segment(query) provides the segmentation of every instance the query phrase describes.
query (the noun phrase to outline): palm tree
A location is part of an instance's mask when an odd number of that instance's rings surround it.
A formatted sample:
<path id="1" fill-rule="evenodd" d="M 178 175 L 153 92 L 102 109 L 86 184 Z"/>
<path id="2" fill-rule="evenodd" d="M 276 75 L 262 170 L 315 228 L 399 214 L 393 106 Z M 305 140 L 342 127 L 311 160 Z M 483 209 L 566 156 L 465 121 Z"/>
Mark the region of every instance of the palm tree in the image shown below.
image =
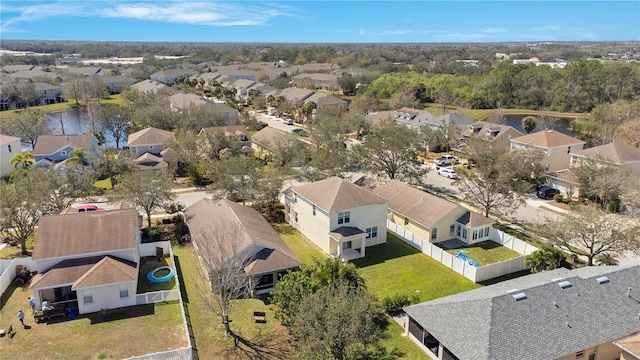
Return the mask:
<path id="1" fill-rule="evenodd" d="M 82 169 L 84 172 L 86 160 L 85 153 L 83 148 L 75 148 L 70 152 L 68 158 L 64 161 L 67 163 L 74 165 L 74 166 L 77 171 L 77 167 L 78 163 L 82 164 Z"/>
<path id="2" fill-rule="evenodd" d="M 25 170 L 35 163 L 34 157 L 32 153 L 28 151 L 24 152 L 15 154 L 10 161 L 11 164 L 15 170 Z"/>
<path id="3" fill-rule="evenodd" d="M 609 253 L 604 253 L 602 254 L 601 254 L 596 257 L 596 261 L 597 261 L 599 266 L 614 266 L 619 265 L 619 262 L 613 254 Z"/>
<path id="4" fill-rule="evenodd" d="M 315 103 L 316 102 L 311 101 L 304 103 L 304 104 L 301 109 L 301 112 L 307 121 L 313 112 L 313 110 L 317 108 L 317 104 Z"/>

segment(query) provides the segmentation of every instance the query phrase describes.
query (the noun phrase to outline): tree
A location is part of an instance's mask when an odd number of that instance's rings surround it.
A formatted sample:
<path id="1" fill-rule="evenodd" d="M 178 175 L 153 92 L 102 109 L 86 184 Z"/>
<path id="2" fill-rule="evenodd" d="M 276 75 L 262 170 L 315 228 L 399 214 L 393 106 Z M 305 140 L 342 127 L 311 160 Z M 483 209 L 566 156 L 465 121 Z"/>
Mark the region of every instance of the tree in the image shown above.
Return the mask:
<path id="1" fill-rule="evenodd" d="M 548 219 L 543 226 L 538 227 L 538 233 L 556 246 L 560 246 L 574 254 L 586 256 L 588 266 L 594 265 L 594 257 L 606 253 L 616 255 L 628 250 L 636 250 L 640 247 L 639 226 L 636 219 L 614 214 L 607 214 L 596 208 L 589 206 L 581 206 L 577 209 L 558 220 Z"/>
<path id="2" fill-rule="evenodd" d="M 258 185 L 262 177 L 261 168 L 264 164 L 263 161 L 252 156 L 246 156 L 242 155 L 229 157 L 219 161 L 207 163 L 207 172 L 208 176 L 213 182 L 209 190 L 216 193 L 221 197 L 232 197 L 235 201 L 240 201 L 244 204 L 255 199 L 259 187 Z"/>
<path id="3" fill-rule="evenodd" d="M 203 273 L 202 279 L 206 279 L 206 283 L 196 286 L 199 296 L 212 312 L 220 317 L 225 329 L 225 335 L 235 336 L 230 327 L 231 304 L 233 300 L 244 298 L 250 296 L 252 283 L 249 275 L 243 270 L 249 258 L 249 253 L 240 248 L 238 239 L 244 236 L 244 229 L 235 223 L 226 223 L 222 226 L 218 226 L 216 221 L 211 221 L 209 225 L 191 234 L 192 239 L 197 243 L 199 257 L 202 265 L 201 269 Z"/>
<path id="4" fill-rule="evenodd" d="M 640 118 L 635 119 L 627 121 L 621 124 L 617 129 L 615 135 L 615 139 L 622 142 L 632 146 L 640 148 Z"/>
<path id="5" fill-rule="evenodd" d="M 163 174 L 152 171 L 135 171 L 121 175 L 118 193 L 122 199 L 142 208 L 147 217 L 147 225 L 151 228 L 151 215 L 152 211 L 161 208 L 175 198 L 175 194 L 171 192 L 171 181 L 170 177 Z"/>
<path id="6" fill-rule="evenodd" d="M 338 84 L 342 90 L 343 94 L 347 96 L 352 96 L 356 94 L 357 85 L 359 81 L 358 82 L 358 78 L 348 73 L 344 73 L 343 75 L 338 78 Z"/>
<path id="7" fill-rule="evenodd" d="M 309 102 L 305 102 L 301 109 L 301 112 L 305 119 L 306 120 L 308 120 L 313 112 L 317 107 L 316 103 L 312 101 L 307 101 Z"/>
<path id="8" fill-rule="evenodd" d="M 548 270 L 552 270 L 560 267 L 566 259 L 564 252 L 550 244 L 545 243 L 537 250 L 525 257 L 525 266 L 531 269 L 532 273 Z"/>
<path id="9" fill-rule="evenodd" d="M 301 358 L 312 359 L 326 359 L 330 358 L 339 360 L 353 358 L 366 357 L 368 347 L 376 345 L 384 336 L 384 313 L 374 296 L 370 294 L 362 287 L 354 288 L 345 283 L 340 282 L 334 286 L 328 286 L 320 289 L 312 295 L 303 298 L 299 306 L 297 317 L 290 331 L 295 341 L 295 345 Z"/>
<path id="10" fill-rule="evenodd" d="M 626 168 L 613 164 L 599 156 L 595 158 L 589 158 L 581 159 L 578 165 L 574 170 L 580 184 L 580 195 L 584 197 L 590 198 L 600 203 L 603 210 L 607 211 L 612 202 L 618 201 L 623 191 L 624 186 L 628 182 L 630 175 Z"/>
<path id="11" fill-rule="evenodd" d="M 389 107 L 393 109 L 399 109 L 404 107 L 408 107 L 413 108 L 417 105 L 418 101 L 415 95 L 415 91 L 405 87 L 401 87 L 392 94 L 389 103 Z"/>
<path id="12" fill-rule="evenodd" d="M 523 129 L 527 132 L 527 134 L 531 133 L 536 127 L 537 126 L 536 119 L 534 116 L 527 116 L 522 119 L 522 125 Z"/>
<path id="13" fill-rule="evenodd" d="M 30 145 L 33 149 L 37 140 L 38 136 L 51 134 L 51 131 L 47 125 L 48 116 L 41 110 L 33 108 L 28 108 L 23 110 L 18 111 L 15 116 L 3 120 L 3 131 L 8 135 L 19 137 L 21 138 L 23 143 Z"/>
<path id="14" fill-rule="evenodd" d="M 78 167 L 78 163 L 82 165 L 82 170 L 84 171 L 87 160 L 85 152 L 83 148 L 79 147 L 77 147 L 72 150 L 65 161 L 68 164 L 73 165 L 76 171 Z"/>
<path id="15" fill-rule="evenodd" d="M 130 123 L 127 118 L 123 108 L 118 105 L 112 104 L 107 104 L 100 109 L 98 113 L 98 121 L 102 130 L 109 134 L 114 140 L 118 149 L 121 141 L 126 135 L 126 130 L 130 127 Z"/>
<path id="16" fill-rule="evenodd" d="M 385 174 L 391 179 L 399 178 L 421 182 L 423 178 L 427 173 L 428 169 L 422 165 L 418 159 L 418 155 L 423 151 L 423 142 L 418 133 L 404 126 L 395 124 L 393 120 L 387 119 L 373 127 L 365 142 L 352 148 L 356 157 L 365 168 L 379 174 Z"/>
<path id="17" fill-rule="evenodd" d="M 369 93 L 359 94 L 354 98 L 349 107 L 350 111 L 351 111 L 358 115 L 365 115 L 372 111 L 377 111 L 380 107 L 378 99 Z"/>
<path id="18" fill-rule="evenodd" d="M 524 196 L 510 190 L 509 187 L 502 183 L 499 178 L 492 178 L 486 179 L 476 174 L 462 172 L 458 174 L 458 178 L 454 183 L 458 188 L 466 200 L 479 206 L 483 209 L 484 216 L 488 217 L 491 212 L 495 212 L 501 214 L 507 214 L 513 212 L 526 203 L 526 200 Z"/>
<path id="19" fill-rule="evenodd" d="M 619 265 L 619 261 L 616 259 L 615 255 L 608 253 L 604 253 L 594 257 L 597 262 L 599 266 L 614 266 Z"/>
<path id="20" fill-rule="evenodd" d="M 446 86 L 443 86 L 435 92 L 434 96 L 434 100 L 438 103 L 442 105 L 442 109 L 443 113 L 446 112 L 446 107 L 452 103 L 455 98 L 454 94 L 450 88 Z"/>
<path id="21" fill-rule="evenodd" d="M 33 154 L 29 150 L 24 152 L 17 153 L 11 158 L 10 163 L 15 170 L 27 170 L 30 166 L 34 164 L 35 160 Z"/>

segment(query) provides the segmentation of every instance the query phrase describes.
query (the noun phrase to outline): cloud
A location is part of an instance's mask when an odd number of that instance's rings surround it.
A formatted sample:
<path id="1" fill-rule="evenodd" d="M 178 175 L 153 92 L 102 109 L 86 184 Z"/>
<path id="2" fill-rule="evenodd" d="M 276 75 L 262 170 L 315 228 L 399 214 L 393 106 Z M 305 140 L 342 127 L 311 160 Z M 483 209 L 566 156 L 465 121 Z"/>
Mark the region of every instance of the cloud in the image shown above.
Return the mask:
<path id="1" fill-rule="evenodd" d="M 210 26 L 251 26 L 264 24 L 276 17 L 284 17 L 297 16 L 299 11 L 287 5 L 268 3 L 255 3 L 251 4 L 240 2 L 231 3 L 214 1 L 172 1 L 107 1 L 103 2 L 73 1 L 61 1 L 54 3 L 23 6 L 1 6 L 0 13 L 4 20 L 0 29 L 7 32 L 20 30 L 20 25 L 55 17 L 95 17 L 128 19 Z M 12 18 L 10 14 L 18 14 Z"/>
<path id="2" fill-rule="evenodd" d="M 486 28 L 481 30 L 479 30 L 483 33 L 502 33 L 507 32 L 507 30 L 502 28 Z"/>
<path id="3" fill-rule="evenodd" d="M 411 30 L 407 29 L 383 29 L 376 31 L 367 31 L 362 28 L 359 31 L 359 35 L 364 36 L 393 36 L 404 35 L 415 34 L 419 35 L 428 34 L 432 31 Z"/>

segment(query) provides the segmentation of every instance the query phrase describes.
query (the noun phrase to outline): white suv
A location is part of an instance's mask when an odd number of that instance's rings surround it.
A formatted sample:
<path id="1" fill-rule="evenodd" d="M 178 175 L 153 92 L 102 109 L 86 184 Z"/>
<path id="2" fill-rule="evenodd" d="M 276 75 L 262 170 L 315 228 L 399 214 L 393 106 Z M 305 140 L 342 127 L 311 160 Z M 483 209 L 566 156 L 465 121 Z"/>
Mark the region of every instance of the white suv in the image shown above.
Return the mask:
<path id="1" fill-rule="evenodd" d="M 285 118 L 287 119 L 283 119 L 283 123 L 287 125 L 293 125 L 294 123 L 294 121 L 290 118 Z"/>
<path id="2" fill-rule="evenodd" d="M 452 155 L 444 155 L 439 158 L 435 159 L 434 162 L 437 166 L 447 166 L 451 165 L 455 162 L 456 162 L 458 158 L 456 156 Z"/>
<path id="3" fill-rule="evenodd" d="M 440 175 L 446 177 L 450 179 L 455 179 L 457 178 L 457 174 L 456 173 L 453 169 L 449 168 L 441 168 L 436 172 Z"/>

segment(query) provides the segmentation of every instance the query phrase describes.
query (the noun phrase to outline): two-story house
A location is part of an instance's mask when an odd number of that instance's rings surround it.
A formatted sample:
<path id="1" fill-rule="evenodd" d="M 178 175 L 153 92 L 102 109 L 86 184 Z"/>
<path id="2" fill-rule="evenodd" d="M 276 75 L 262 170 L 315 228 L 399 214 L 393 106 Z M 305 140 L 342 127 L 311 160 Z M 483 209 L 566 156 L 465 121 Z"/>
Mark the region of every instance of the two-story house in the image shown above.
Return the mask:
<path id="1" fill-rule="evenodd" d="M 304 100 L 304 104 L 310 102 L 314 102 L 316 105 L 316 111 L 320 113 L 328 111 L 338 113 L 345 113 L 348 109 L 348 102 L 344 100 L 334 96 L 320 93 L 315 93 Z"/>
<path id="2" fill-rule="evenodd" d="M 88 212 L 82 212 L 40 217 L 32 258 L 37 272 L 28 288 L 33 291 L 37 309 L 41 310 L 43 301 L 50 305 L 67 309 L 77 309 L 79 314 L 95 312 L 105 309 L 110 309 L 136 305 L 135 297 L 137 289 L 139 258 L 138 245 L 141 241 L 137 213 L 134 208 L 129 209 Z"/>
<path id="3" fill-rule="evenodd" d="M 127 88 L 135 83 L 135 80 L 129 77 L 122 75 L 104 75 L 98 77 L 102 82 L 109 90 L 110 94 L 116 94 L 120 93 Z"/>
<path id="4" fill-rule="evenodd" d="M 225 199 L 217 201 L 205 198 L 188 207 L 184 212 L 191 237 L 203 266 L 207 271 L 214 270 L 209 268 L 226 263 L 235 263 L 231 258 L 236 258 L 243 271 L 250 277 L 251 285 L 255 295 L 265 294 L 272 291 L 278 280 L 289 271 L 296 269 L 301 265 L 300 261 L 263 217 L 256 210 L 238 203 Z"/>
<path id="5" fill-rule="evenodd" d="M 216 132 L 220 132 L 229 139 L 237 143 L 239 148 L 241 152 L 246 153 L 253 153 L 252 144 L 252 140 L 246 125 L 228 125 L 224 126 L 207 127 L 200 129 L 199 135 L 206 133 L 212 134 Z"/>
<path id="6" fill-rule="evenodd" d="M 570 270 L 562 268 L 529 275 L 403 308 L 408 316 L 404 326 L 409 338 L 432 359 L 452 360 L 505 359 L 533 360 L 546 359 L 569 360 L 614 360 L 621 359 L 620 341 L 640 332 L 640 265 L 631 267 L 619 266 L 594 266 Z"/>
<path id="7" fill-rule="evenodd" d="M 552 172 L 568 168 L 570 163 L 571 153 L 583 149 L 585 142 L 557 131 L 549 130 L 541 131 L 510 139 L 512 153 L 517 150 L 540 151 L 545 155 L 540 164 L 545 168 L 547 172 Z"/>
<path id="8" fill-rule="evenodd" d="M 314 88 L 318 89 L 337 91 L 339 90 L 338 80 L 338 76 L 334 74 L 320 73 L 302 73 L 292 77 L 292 81 L 296 87 L 301 87 L 304 83 L 308 82 L 312 83 L 316 87 Z"/>
<path id="9" fill-rule="evenodd" d="M 43 166 L 50 167 L 63 162 L 68 159 L 71 153 L 75 149 L 82 149 L 84 152 L 84 159 L 81 165 L 93 165 L 96 158 L 102 155 L 97 139 L 92 133 L 73 135 L 42 135 L 38 136 L 33 152 L 35 162 L 33 166 Z"/>
<path id="10" fill-rule="evenodd" d="M 166 147 L 167 143 L 175 139 L 175 134 L 172 132 L 155 128 L 150 127 L 128 135 L 127 142 L 131 157 L 140 170 L 151 170 L 164 172 L 168 170 L 175 170 L 177 166 L 177 158 L 174 151 L 170 148 Z"/>
<path id="11" fill-rule="evenodd" d="M 11 159 L 16 155 L 21 153 L 21 138 L 5 135 L 0 134 L 0 178 L 3 178 L 9 175 L 15 169 L 11 163 Z"/>
<path id="12" fill-rule="evenodd" d="M 456 239 L 468 244 L 489 240 L 494 221 L 478 213 L 470 211 L 463 207 L 399 181 L 393 180 L 376 187 L 371 191 L 388 201 L 389 220 L 401 226 L 427 241 L 434 243 Z"/>
<path id="13" fill-rule="evenodd" d="M 160 71 L 150 75 L 150 80 L 160 82 L 172 84 L 176 84 L 179 78 L 188 78 L 197 74 L 198 74 L 198 71 L 190 69 L 183 69 L 177 68 L 175 69 L 171 69 Z"/>
<path id="14" fill-rule="evenodd" d="M 467 125 L 466 129 L 461 133 L 461 138 L 458 146 L 463 148 L 464 144 L 468 143 L 469 139 L 477 139 L 488 142 L 493 148 L 504 152 L 509 152 L 511 147 L 510 139 L 523 136 L 523 133 L 508 125 L 493 123 L 482 121 L 478 121 L 472 124 Z"/>
<path id="15" fill-rule="evenodd" d="M 386 242 L 387 201 L 379 196 L 348 181 L 337 177 L 333 177 L 300 186 L 291 187 L 285 191 L 285 216 L 287 221 L 297 229 L 319 248 L 330 256 L 348 260 L 364 257 L 366 253 L 366 247 Z"/>
<path id="16" fill-rule="evenodd" d="M 214 112 L 220 114 L 220 117 L 227 123 L 233 122 L 238 116 L 239 111 L 223 103 L 216 103 L 201 97 L 194 94 L 177 93 L 169 97 L 169 104 L 172 111 L 181 112 L 192 106 L 205 106 Z"/>

